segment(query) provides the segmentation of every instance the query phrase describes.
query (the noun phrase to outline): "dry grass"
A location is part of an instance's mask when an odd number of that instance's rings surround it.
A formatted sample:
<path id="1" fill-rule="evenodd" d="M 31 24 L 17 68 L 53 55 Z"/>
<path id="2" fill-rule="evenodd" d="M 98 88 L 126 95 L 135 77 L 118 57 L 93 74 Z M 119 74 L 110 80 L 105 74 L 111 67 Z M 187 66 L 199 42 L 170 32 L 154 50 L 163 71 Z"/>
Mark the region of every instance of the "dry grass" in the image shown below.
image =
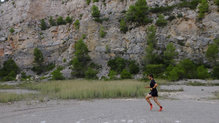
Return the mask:
<path id="1" fill-rule="evenodd" d="M 85 99 L 104 98 L 116 98 L 143 97 L 145 92 L 149 92 L 143 87 L 147 84 L 140 81 L 134 80 L 128 80 L 108 81 L 101 81 L 95 80 L 91 81 L 87 80 L 67 80 L 63 81 L 53 81 L 37 83 L 26 83 L 19 86 L 25 88 L 29 89 L 36 90 L 40 91 L 43 96 L 48 96 L 49 98 L 58 99 Z"/>
<path id="2" fill-rule="evenodd" d="M 19 101 L 29 97 L 31 95 L 27 94 L 23 94 L 23 95 L 12 93 L 7 93 L 3 92 L 1 93 L 0 94 L 0 103 L 6 103 L 10 102 Z"/>

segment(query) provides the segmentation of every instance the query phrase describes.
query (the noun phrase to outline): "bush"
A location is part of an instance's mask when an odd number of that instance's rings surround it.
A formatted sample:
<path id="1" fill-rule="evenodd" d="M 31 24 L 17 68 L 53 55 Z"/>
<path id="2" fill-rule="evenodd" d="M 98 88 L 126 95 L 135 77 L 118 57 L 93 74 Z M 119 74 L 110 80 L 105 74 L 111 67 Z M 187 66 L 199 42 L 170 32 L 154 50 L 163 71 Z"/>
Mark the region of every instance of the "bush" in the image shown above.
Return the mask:
<path id="1" fill-rule="evenodd" d="M 93 4 L 95 2 L 99 2 L 99 0 L 93 0 Z"/>
<path id="2" fill-rule="evenodd" d="M 74 27 L 77 29 L 81 28 L 80 27 L 80 21 L 78 20 L 77 19 L 74 23 Z"/>
<path id="3" fill-rule="evenodd" d="M 207 57 L 209 61 L 214 62 L 212 63 L 216 64 L 216 60 L 218 56 L 218 51 L 219 53 L 218 46 L 216 44 L 213 44 L 209 45 L 209 46 L 206 53 L 206 57 Z"/>
<path id="4" fill-rule="evenodd" d="M 73 20 L 72 21 L 72 17 L 67 16 L 65 20 L 67 22 L 65 23 L 70 23 L 71 24 Z"/>
<path id="5" fill-rule="evenodd" d="M 185 0 L 179 4 L 178 3 L 178 7 L 182 7 L 180 8 L 185 7 L 187 7 L 194 10 L 195 9 L 196 9 L 200 1 L 201 0 L 197 0 L 187 1 Z"/>
<path id="6" fill-rule="evenodd" d="M 208 7 L 209 9 L 208 2 L 207 0 L 201 0 L 200 6 L 198 7 L 199 9 L 199 14 L 198 18 L 200 19 L 204 18 L 205 13 L 208 12 Z"/>
<path id="7" fill-rule="evenodd" d="M 44 19 L 43 19 L 39 22 L 41 22 L 40 26 L 41 30 L 46 30 L 47 29 L 47 25 Z"/>
<path id="8" fill-rule="evenodd" d="M 160 14 L 158 17 L 158 20 L 156 21 L 156 25 L 162 27 L 166 26 L 168 21 L 164 19 L 164 16 Z"/>
<path id="9" fill-rule="evenodd" d="M 12 33 L 14 33 L 15 32 L 14 28 L 10 28 L 9 32 Z"/>
<path id="10" fill-rule="evenodd" d="M 104 38 L 107 33 L 108 32 L 105 32 L 103 27 L 101 25 L 99 34 L 101 38 Z"/>
<path id="11" fill-rule="evenodd" d="M 136 61 L 129 61 L 128 67 L 131 74 L 135 74 L 139 73 L 139 65 L 134 62 Z"/>
<path id="12" fill-rule="evenodd" d="M 89 5 L 91 1 L 92 0 L 86 0 L 87 5 Z"/>
<path id="13" fill-rule="evenodd" d="M 140 24 L 147 24 L 153 21 L 147 17 L 147 15 L 149 11 L 146 0 L 136 0 L 138 1 L 134 4 L 136 5 L 131 5 L 126 13 L 125 18 L 126 16 L 126 19 L 130 22 L 136 22 Z"/>
<path id="14" fill-rule="evenodd" d="M 87 71 L 85 73 L 85 78 L 88 79 L 97 79 L 97 75 L 98 71 L 89 67 Z"/>
<path id="15" fill-rule="evenodd" d="M 209 77 L 208 69 L 206 68 L 202 65 L 203 66 L 199 66 L 197 69 L 197 78 L 200 79 L 205 79 Z"/>
<path id="16" fill-rule="evenodd" d="M 125 33 L 129 30 L 128 29 L 125 19 L 121 19 L 120 24 L 120 30 L 121 32 Z"/>
<path id="17" fill-rule="evenodd" d="M 50 16 L 49 22 L 51 26 L 56 26 L 56 23 L 52 16 Z"/>
<path id="18" fill-rule="evenodd" d="M 196 73 L 197 68 L 193 61 L 192 61 L 189 59 L 185 59 L 181 61 L 179 61 L 181 62 L 177 65 L 180 70 L 181 68 L 184 72 L 182 75 L 181 73 L 182 77 L 182 78 L 186 78 L 190 79 L 198 77 L 197 76 L 197 71 Z"/>
<path id="19" fill-rule="evenodd" d="M 62 18 L 64 17 L 59 16 L 57 19 L 57 24 L 60 25 L 65 25 L 66 23 L 64 19 Z"/>
<path id="20" fill-rule="evenodd" d="M 219 79 L 219 65 L 217 65 L 213 67 L 212 76 L 213 78 L 218 79 Z"/>
<path id="21" fill-rule="evenodd" d="M 25 72 L 22 72 L 21 75 L 21 80 L 23 81 L 30 80 L 31 76 L 29 75 L 28 77 Z"/>
<path id="22" fill-rule="evenodd" d="M 100 12 L 98 7 L 94 5 L 93 5 L 91 9 L 91 13 L 93 18 L 94 18 L 95 21 L 98 21 L 100 17 Z"/>
<path id="23" fill-rule="evenodd" d="M 173 81 L 175 81 L 181 79 L 181 74 L 185 73 L 184 72 L 183 70 L 178 67 L 174 67 L 168 74 L 168 78 L 167 76 L 168 80 Z"/>
<path id="24" fill-rule="evenodd" d="M 145 66 L 144 71 L 146 74 L 152 74 L 158 77 L 158 76 L 162 76 L 162 74 L 163 74 L 165 70 L 165 66 L 162 64 L 149 64 Z"/>
<path id="25" fill-rule="evenodd" d="M 65 79 L 62 73 L 61 74 L 61 70 L 64 69 L 62 67 L 58 67 L 56 70 L 51 73 L 52 77 L 52 80 L 64 80 Z"/>
<path id="26" fill-rule="evenodd" d="M 117 79 L 116 74 L 117 76 L 117 72 L 112 70 L 110 70 L 108 75 L 111 81 L 112 80 L 116 80 Z"/>
<path id="27" fill-rule="evenodd" d="M 215 3 L 218 7 L 219 5 L 219 0 L 215 0 Z"/>
<path id="28" fill-rule="evenodd" d="M 41 51 L 42 50 L 40 50 L 37 48 L 35 48 L 34 51 L 34 62 L 41 65 L 43 63 L 44 59 L 43 55 Z"/>
<path id="29" fill-rule="evenodd" d="M 125 68 L 121 73 L 121 78 L 124 79 L 131 79 L 132 77 L 131 73 L 127 70 Z"/>
<path id="30" fill-rule="evenodd" d="M 15 63 L 13 59 L 10 59 L 8 60 L 3 63 L 3 68 L 0 69 L 0 78 L 4 81 L 10 81 L 15 80 L 16 76 L 19 72 L 19 68 L 16 63 Z"/>
<path id="31" fill-rule="evenodd" d="M 117 73 L 121 73 L 124 68 L 125 70 L 126 64 L 127 61 L 124 59 L 120 57 L 117 57 L 113 59 L 108 61 L 108 65 L 111 69 L 112 70 L 116 71 Z"/>

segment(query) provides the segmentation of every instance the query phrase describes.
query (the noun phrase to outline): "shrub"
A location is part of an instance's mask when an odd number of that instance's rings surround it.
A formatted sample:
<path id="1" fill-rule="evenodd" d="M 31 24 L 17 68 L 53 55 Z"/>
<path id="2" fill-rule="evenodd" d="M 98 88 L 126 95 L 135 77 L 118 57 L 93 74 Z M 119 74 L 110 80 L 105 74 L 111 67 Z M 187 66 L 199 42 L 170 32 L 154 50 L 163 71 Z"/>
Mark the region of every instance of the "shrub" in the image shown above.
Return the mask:
<path id="1" fill-rule="evenodd" d="M 203 66 L 199 66 L 197 69 L 197 78 L 200 79 L 205 79 L 209 77 L 208 69 L 206 68 L 202 65 Z"/>
<path id="2" fill-rule="evenodd" d="M 91 1 L 92 0 L 86 0 L 87 5 L 89 5 Z"/>
<path id="3" fill-rule="evenodd" d="M 181 75 L 182 73 L 183 75 L 184 71 L 178 67 L 174 67 L 168 74 L 168 78 L 167 76 L 168 80 L 175 81 L 181 79 Z"/>
<path id="4" fill-rule="evenodd" d="M 181 7 L 187 7 L 194 10 L 195 9 L 196 9 L 200 1 L 201 0 L 196 0 L 188 1 L 184 0 L 184 1 L 178 4 L 178 8 L 179 7 L 183 8 Z"/>
<path id="5" fill-rule="evenodd" d="M 166 50 L 164 52 L 164 62 L 167 66 L 171 64 L 173 64 L 171 65 L 175 64 L 174 57 L 178 56 L 177 55 L 177 52 L 175 51 L 176 49 L 174 45 L 172 44 L 174 43 L 170 43 L 166 46 Z"/>
<path id="6" fill-rule="evenodd" d="M 212 76 L 213 78 L 218 79 L 219 79 L 219 65 L 217 65 L 213 67 Z"/>
<path id="7" fill-rule="evenodd" d="M 132 77 L 131 73 L 127 70 L 125 68 L 121 73 L 121 78 L 124 79 L 131 79 Z"/>
<path id="8" fill-rule="evenodd" d="M 59 16 L 57 19 L 57 24 L 60 25 L 65 25 L 66 23 L 62 16 Z"/>
<path id="9" fill-rule="evenodd" d="M 43 63 L 44 59 L 43 55 L 40 49 L 36 48 L 34 50 L 34 62 L 40 65 Z"/>
<path id="10" fill-rule="evenodd" d="M 113 59 L 108 61 L 108 65 L 111 69 L 112 70 L 116 71 L 117 73 L 121 73 L 124 68 L 125 70 L 126 64 L 126 60 L 120 57 L 117 57 Z"/>
<path id="11" fill-rule="evenodd" d="M 10 28 L 9 32 L 12 33 L 14 33 L 15 32 L 14 28 Z"/>
<path id="12" fill-rule="evenodd" d="M 16 76 L 19 72 L 19 68 L 16 63 L 15 63 L 13 59 L 10 59 L 8 60 L 3 63 L 3 68 L 0 69 L 0 78 L 4 81 L 10 81 L 15 80 Z"/>
<path id="13" fill-rule="evenodd" d="M 199 14 L 198 18 L 200 19 L 204 18 L 205 13 L 208 12 L 208 7 L 209 9 L 208 2 L 207 0 L 201 0 L 200 6 L 198 7 L 199 9 Z"/>
<path id="14" fill-rule="evenodd" d="M 165 69 L 164 70 L 164 65 L 162 64 L 149 64 L 145 66 L 144 70 L 146 74 L 152 74 L 156 76 L 157 76 L 157 77 L 162 75 Z"/>
<path id="15" fill-rule="evenodd" d="M 78 20 L 77 19 L 74 23 L 74 27 L 77 29 L 81 28 L 80 27 L 80 21 Z"/>
<path id="16" fill-rule="evenodd" d="M 117 76 L 117 72 L 112 70 L 110 70 L 108 75 L 111 81 L 112 80 L 116 80 L 117 79 L 116 74 Z"/>
<path id="17" fill-rule="evenodd" d="M 73 22 L 72 17 L 68 16 L 67 15 L 66 20 L 65 18 L 66 23 L 70 23 L 71 24 Z"/>
<path id="18" fill-rule="evenodd" d="M 134 62 L 136 61 L 129 61 L 128 67 L 131 74 L 135 74 L 139 73 L 139 65 Z"/>
<path id="19" fill-rule="evenodd" d="M 98 71 L 89 67 L 87 71 L 85 73 L 85 78 L 88 79 L 97 79 L 97 75 Z"/>
<path id="20" fill-rule="evenodd" d="M 39 22 L 41 22 L 40 26 L 41 30 L 46 30 L 47 29 L 47 25 L 44 19 L 43 19 Z"/>
<path id="21" fill-rule="evenodd" d="M 206 53 L 206 57 L 207 57 L 209 61 L 214 62 L 212 63 L 216 64 L 216 60 L 218 56 L 218 51 L 219 53 L 218 46 L 216 44 L 213 44 L 209 45 L 209 46 Z"/>
<path id="22" fill-rule="evenodd" d="M 160 14 L 158 17 L 158 20 L 156 21 L 156 25 L 162 27 L 163 27 L 167 25 L 167 20 L 165 20 L 163 15 Z"/>
<path id="23" fill-rule="evenodd" d="M 101 25 L 99 34 L 101 38 L 104 38 L 107 33 L 108 32 L 105 32 L 103 27 Z"/>
<path id="24" fill-rule="evenodd" d="M 25 72 L 22 72 L 21 75 L 21 80 L 23 81 L 30 80 L 31 76 L 29 75 L 28 77 Z"/>
<path id="25" fill-rule="evenodd" d="M 183 59 L 185 60 L 181 60 L 179 64 L 177 65 L 180 70 L 181 68 L 184 72 L 182 75 L 181 73 L 182 77 L 182 78 L 186 78 L 190 79 L 198 77 L 197 76 L 197 71 L 196 73 L 197 68 L 193 61 L 192 61 L 189 59 Z"/>
<path id="26" fill-rule="evenodd" d="M 98 21 L 100 17 L 100 12 L 98 7 L 94 5 L 93 5 L 91 9 L 91 13 L 93 18 L 94 18 L 95 21 Z"/>
<path id="27" fill-rule="evenodd" d="M 126 13 L 125 18 L 126 16 L 126 19 L 130 22 L 136 22 L 140 24 L 147 24 L 153 21 L 147 17 L 147 15 L 149 11 L 146 0 L 136 0 L 138 1 L 134 4 L 136 5 L 131 5 Z"/>
<path id="28" fill-rule="evenodd" d="M 121 32 L 125 33 L 129 30 L 128 29 L 125 19 L 121 19 L 120 24 L 120 30 Z"/>
<path id="29" fill-rule="evenodd" d="M 51 26 L 56 26 L 56 23 L 52 16 L 50 16 L 49 22 Z"/>
<path id="30" fill-rule="evenodd" d="M 99 0 L 93 0 L 93 4 L 95 2 L 99 2 Z"/>
<path id="31" fill-rule="evenodd" d="M 219 45 L 219 38 L 215 38 L 214 41 L 214 42 L 218 47 Z"/>
<path id="32" fill-rule="evenodd" d="M 64 68 L 61 67 L 59 67 L 51 73 L 52 77 L 52 80 L 64 80 L 65 79 L 62 73 L 61 74 L 61 70 Z"/>
<path id="33" fill-rule="evenodd" d="M 219 0 L 214 0 L 216 5 L 219 6 Z"/>

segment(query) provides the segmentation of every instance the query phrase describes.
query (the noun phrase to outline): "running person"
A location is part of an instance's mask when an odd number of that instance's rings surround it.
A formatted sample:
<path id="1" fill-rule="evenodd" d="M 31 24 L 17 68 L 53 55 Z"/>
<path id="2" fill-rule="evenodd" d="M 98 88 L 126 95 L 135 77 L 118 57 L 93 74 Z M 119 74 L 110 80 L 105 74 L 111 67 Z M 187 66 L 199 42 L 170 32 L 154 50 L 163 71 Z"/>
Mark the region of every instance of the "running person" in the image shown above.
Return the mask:
<path id="1" fill-rule="evenodd" d="M 152 110 L 153 106 L 150 100 L 150 98 L 154 97 L 153 98 L 154 101 L 160 108 L 159 112 L 160 110 L 161 112 L 163 108 L 158 101 L 157 96 L 158 98 L 158 92 L 156 88 L 158 85 L 155 81 L 153 75 L 151 74 L 147 76 L 149 77 L 148 78 L 151 80 L 150 85 L 151 86 L 147 86 L 144 88 L 150 88 L 151 92 L 145 97 L 147 101 L 150 105 L 150 110 Z"/>

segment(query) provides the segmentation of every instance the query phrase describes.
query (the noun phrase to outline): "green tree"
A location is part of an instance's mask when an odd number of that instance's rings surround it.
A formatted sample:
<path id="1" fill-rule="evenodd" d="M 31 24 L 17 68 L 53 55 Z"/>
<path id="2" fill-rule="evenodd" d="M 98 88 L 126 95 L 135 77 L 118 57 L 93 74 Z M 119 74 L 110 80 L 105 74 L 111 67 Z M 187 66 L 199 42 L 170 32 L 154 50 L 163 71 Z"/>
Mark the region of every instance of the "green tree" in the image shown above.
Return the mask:
<path id="1" fill-rule="evenodd" d="M 34 51 L 34 62 L 41 65 L 43 63 L 44 59 L 43 55 L 41 51 L 42 50 L 40 50 L 37 48 L 35 48 Z"/>
<path id="2" fill-rule="evenodd" d="M 71 24 L 73 22 L 72 17 L 68 16 L 67 15 L 66 20 L 65 18 L 66 23 L 70 23 Z"/>
<path id="3" fill-rule="evenodd" d="M 88 79 L 97 79 L 97 75 L 98 71 L 94 69 L 89 67 L 85 73 L 85 78 Z"/>
<path id="4" fill-rule="evenodd" d="M 9 32 L 12 33 L 14 33 L 15 32 L 14 28 L 10 28 Z"/>
<path id="5" fill-rule="evenodd" d="M 15 63 L 13 59 L 9 59 L 3 63 L 3 68 L 0 69 L 0 78 L 4 81 L 10 81 L 15 80 L 16 76 L 19 72 L 19 68 L 16 63 Z"/>
<path id="6" fill-rule="evenodd" d="M 151 20 L 147 17 L 148 11 L 149 13 L 149 8 L 148 8 L 146 0 L 136 0 L 138 1 L 134 4 L 136 5 L 131 5 L 128 10 L 125 16 L 126 16 L 126 19 L 131 22 L 136 22 L 140 24 L 147 24 L 151 22 Z"/>
<path id="7" fill-rule="evenodd" d="M 91 14 L 95 21 L 98 21 L 100 17 L 100 12 L 98 7 L 94 5 L 93 5 L 91 9 Z"/>
<path id="8" fill-rule="evenodd" d="M 218 79 L 219 79 L 219 65 L 215 65 L 213 68 L 212 75 L 213 78 Z"/>
<path id="9" fill-rule="evenodd" d="M 104 31 L 104 27 L 102 25 L 100 28 L 99 34 L 101 38 L 104 38 L 106 36 L 107 32 Z"/>
<path id="10" fill-rule="evenodd" d="M 47 25 L 44 19 L 43 19 L 39 22 L 41 22 L 40 26 L 41 30 L 46 30 L 47 29 Z"/>
<path id="11" fill-rule="evenodd" d="M 62 16 L 59 16 L 57 19 L 57 24 L 60 25 L 65 25 L 66 23 Z"/>
<path id="12" fill-rule="evenodd" d="M 218 54 L 219 50 L 218 52 L 218 46 L 216 44 L 213 44 L 209 45 L 209 46 L 206 53 L 206 57 L 207 57 L 209 61 L 214 62 L 212 63 L 216 64 L 216 60 L 218 56 Z"/>
<path id="13" fill-rule="evenodd" d="M 129 71 L 131 74 L 135 74 L 139 73 L 139 64 L 135 63 L 135 61 L 129 61 L 128 65 Z"/>
<path id="14" fill-rule="evenodd" d="M 86 72 L 89 65 L 90 60 L 91 60 L 88 54 L 88 52 L 89 52 L 87 47 L 85 43 L 84 43 L 82 39 L 81 39 L 77 41 L 75 45 L 75 56 L 71 63 L 73 68 L 71 69 L 73 69 L 72 74 L 75 77 L 84 78 L 85 76 L 85 72 Z"/>
<path id="15" fill-rule="evenodd" d="M 179 64 L 177 65 L 178 69 L 180 69 L 184 71 L 182 75 L 181 73 L 182 78 L 186 78 L 190 79 L 198 77 L 197 76 L 197 71 L 196 73 L 197 68 L 193 61 L 192 61 L 189 59 L 183 59 L 185 60 L 181 60 Z"/>
<path id="16" fill-rule="evenodd" d="M 89 5 L 91 1 L 92 0 L 86 0 L 87 5 Z"/>
<path id="17" fill-rule="evenodd" d="M 77 29 L 81 28 L 80 27 L 80 21 L 77 19 L 74 23 L 74 27 Z"/>
<path id="18" fill-rule="evenodd" d="M 201 0 L 201 2 L 198 8 L 199 8 L 199 14 L 198 18 L 200 19 L 204 18 L 206 11 L 207 13 L 209 8 L 208 1 L 206 0 Z"/>
<path id="19" fill-rule="evenodd" d="M 49 22 L 51 26 L 56 26 L 56 23 L 52 16 L 50 16 Z"/>
<path id="20" fill-rule="evenodd" d="M 156 60 L 158 57 L 154 52 L 155 47 L 157 42 L 156 37 L 156 27 L 154 25 L 150 25 L 152 26 L 148 27 L 146 34 L 147 33 L 146 41 L 147 39 L 147 46 L 145 50 L 146 54 L 145 59 L 144 57 L 145 61 L 145 65 L 150 64 L 155 64 L 157 60 Z"/>
<path id="21" fill-rule="evenodd" d="M 166 26 L 168 22 L 161 13 L 158 17 L 158 20 L 156 21 L 156 25 L 162 27 Z"/>
<path id="22" fill-rule="evenodd" d="M 127 61 L 124 59 L 120 57 L 117 57 L 108 61 L 108 65 L 111 69 L 112 70 L 118 72 L 116 73 L 121 73 L 124 68 L 125 70 Z"/>
<path id="23" fill-rule="evenodd" d="M 51 73 L 52 77 L 52 80 L 64 80 L 65 78 L 61 72 L 63 68 L 61 67 L 59 67 Z"/>
<path id="24" fill-rule="evenodd" d="M 129 30 L 128 29 L 125 19 L 121 19 L 120 24 L 120 30 L 121 32 L 125 33 Z"/>
<path id="25" fill-rule="evenodd" d="M 205 79 L 209 77 L 208 69 L 206 68 L 202 65 L 198 67 L 197 70 L 197 78 L 201 79 Z"/>
<path id="26" fill-rule="evenodd" d="M 132 77 L 131 73 L 127 70 L 125 68 L 121 73 L 121 78 L 124 79 L 131 79 Z"/>
<path id="27" fill-rule="evenodd" d="M 171 65 L 175 64 L 174 58 L 176 57 L 178 53 L 175 51 L 176 49 L 174 45 L 172 44 L 174 43 L 170 43 L 166 46 L 166 50 L 164 52 L 164 63 L 167 65 L 173 64 Z"/>

